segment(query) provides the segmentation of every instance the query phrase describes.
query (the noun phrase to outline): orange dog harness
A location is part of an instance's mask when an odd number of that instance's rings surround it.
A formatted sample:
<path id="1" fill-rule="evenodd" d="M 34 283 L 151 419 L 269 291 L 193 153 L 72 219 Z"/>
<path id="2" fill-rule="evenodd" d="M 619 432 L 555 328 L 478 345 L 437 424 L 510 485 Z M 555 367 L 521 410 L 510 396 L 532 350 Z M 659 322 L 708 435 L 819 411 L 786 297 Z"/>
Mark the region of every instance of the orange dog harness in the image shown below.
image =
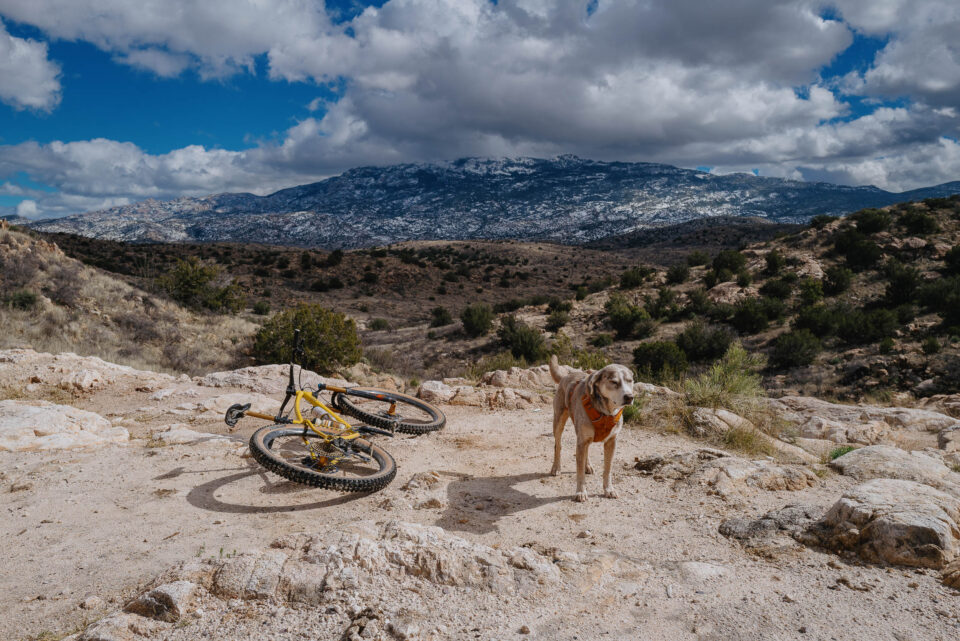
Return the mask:
<path id="1" fill-rule="evenodd" d="M 593 442 L 602 442 L 607 438 L 614 427 L 620 420 L 623 412 L 622 408 L 616 415 L 607 415 L 603 414 L 593 406 L 591 399 L 589 394 L 584 394 L 581 399 L 582 405 L 594 428 L 594 435 Z"/>

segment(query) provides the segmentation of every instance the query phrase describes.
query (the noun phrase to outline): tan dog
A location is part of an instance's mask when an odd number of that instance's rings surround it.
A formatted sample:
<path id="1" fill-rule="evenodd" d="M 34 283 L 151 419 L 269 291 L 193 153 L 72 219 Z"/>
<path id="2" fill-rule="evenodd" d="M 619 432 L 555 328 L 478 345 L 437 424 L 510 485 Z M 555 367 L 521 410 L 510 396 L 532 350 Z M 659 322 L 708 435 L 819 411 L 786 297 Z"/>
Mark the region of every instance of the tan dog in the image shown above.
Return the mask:
<path id="1" fill-rule="evenodd" d="M 604 443 L 604 466 L 603 479 L 604 497 L 616 498 L 617 494 L 612 484 L 611 471 L 617 436 L 622 426 L 622 409 L 634 401 L 633 375 L 630 369 L 621 365 L 609 365 L 597 371 L 587 372 L 559 365 L 555 355 L 550 362 L 550 374 L 558 385 L 554 401 L 553 430 L 555 441 L 554 461 L 550 473 L 556 477 L 560 472 L 561 438 L 567 419 L 572 418 L 576 434 L 577 493 L 576 500 L 581 502 L 587 499 L 585 488 L 585 475 L 593 472 L 588 459 L 590 443 Z"/>

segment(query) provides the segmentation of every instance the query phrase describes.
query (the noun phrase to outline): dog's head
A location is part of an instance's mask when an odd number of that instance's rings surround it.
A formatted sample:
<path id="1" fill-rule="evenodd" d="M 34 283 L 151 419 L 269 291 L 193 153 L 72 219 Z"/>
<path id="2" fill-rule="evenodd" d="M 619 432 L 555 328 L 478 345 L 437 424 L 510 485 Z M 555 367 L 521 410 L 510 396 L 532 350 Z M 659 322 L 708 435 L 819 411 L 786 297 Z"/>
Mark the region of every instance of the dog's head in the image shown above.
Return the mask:
<path id="1" fill-rule="evenodd" d="M 611 415 L 616 413 L 620 408 L 633 403 L 635 397 L 633 375 L 631 370 L 623 365 L 612 364 L 590 374 L 586 381 L 586 388 L 595 406 L 602 411 Z"/>

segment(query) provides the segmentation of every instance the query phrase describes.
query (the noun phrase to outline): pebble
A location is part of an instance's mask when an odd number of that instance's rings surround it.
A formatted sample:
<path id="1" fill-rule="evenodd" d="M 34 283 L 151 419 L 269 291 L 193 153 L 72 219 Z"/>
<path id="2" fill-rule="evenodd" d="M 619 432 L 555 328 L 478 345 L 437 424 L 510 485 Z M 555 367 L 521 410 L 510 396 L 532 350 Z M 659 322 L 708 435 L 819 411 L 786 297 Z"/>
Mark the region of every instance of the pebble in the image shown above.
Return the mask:
<path id="1" fill-rule="evenodd" d="M 519 628 L 519 633 L 524 635 L 529 634 L 531 630 L 530 629 L 527 625 L 524 625 Z"/>

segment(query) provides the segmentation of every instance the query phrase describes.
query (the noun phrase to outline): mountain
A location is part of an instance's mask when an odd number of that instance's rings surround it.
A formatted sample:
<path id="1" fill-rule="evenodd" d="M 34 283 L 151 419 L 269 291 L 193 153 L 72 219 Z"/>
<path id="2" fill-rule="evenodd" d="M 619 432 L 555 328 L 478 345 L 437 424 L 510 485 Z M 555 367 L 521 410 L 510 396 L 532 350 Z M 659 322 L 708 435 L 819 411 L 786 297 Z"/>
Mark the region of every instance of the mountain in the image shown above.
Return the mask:
<path id="1" fill-rule="evenodd" d="M 417 239 L 524 239 L 579 244 L 640 229 L 714 216 L 752 216 L 785 223 L 803 222 L 818 214 L 844 214 L 866 207 L 877 207 L 909 200 L 960 193 L 960 181 L 902 193 L 892 193 L 873 187 L 854 187 L 762 177 L 746 174 L 717 175 L 660 164 L 591 161 L 572 156 L 562 156 L 552 159 L 465 159 L 444 163 L 357 168 L 321 182 L 290 188 L 265 196 L 232 193 L 160 202 L 151 200 L 90 213 L 36 222 L 33 226 L 39 230 L 139 242 L 230 241 L 328 248 L 359 248 Z"/>

